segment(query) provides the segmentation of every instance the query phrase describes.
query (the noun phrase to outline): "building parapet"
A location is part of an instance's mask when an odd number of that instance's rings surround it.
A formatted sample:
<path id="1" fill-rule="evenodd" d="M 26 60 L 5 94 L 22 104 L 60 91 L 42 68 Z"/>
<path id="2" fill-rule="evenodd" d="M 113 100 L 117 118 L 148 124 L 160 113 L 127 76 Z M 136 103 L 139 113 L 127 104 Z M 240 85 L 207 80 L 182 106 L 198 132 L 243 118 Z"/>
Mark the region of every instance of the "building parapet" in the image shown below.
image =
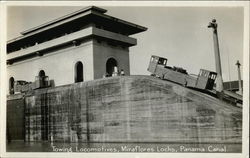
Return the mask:
<path id="1" fill-rule="evenodd" d="M 90 25 L 97 28 L 127 36 L 141 32 L 146 31 L 148 28 L 133 23 L 116 18 L 105 14 L 107 10 L 97 7 L 91 6 L 67 15 L 49 22 L 27 30 L 22 32 L 21 31 L 21 36 L 11 40 L 7 41 L 7 54 L 15 52 L 23 48 L 31 47 L 37 43 L 43 43 L 49 40 L 63 36 L 65 34 L 70 34 L 86 28 Z"/>
<path id="2" fill-rule="evenodd" d="M 105 9 L 93 6 L 90 6 L 82 9 L 69 14 L 56 19 L 51 21 L 38 26 L 27 30 L 20 33 L 23 35 L 26 35 L 34 32 L 39 30 L 39 31 L 44 28 L 48 28 L 47 27 L 55 25 L 56 23 L 59 24 L 59 22 L 64 23 L 62 22 L 66 22 L 68 21 L 64 21 L 68 19 L 73 20 L 79 17 L 79 16 L 83 16 L 83 13 L 85 13 L 85 15 L 91 13 L 90 11 L 93 10 L 91 11 L 103 14 L 107 12 L 107 10 Z M 75 18 L 73 18 L 71 17 L 75 16 Z"/>

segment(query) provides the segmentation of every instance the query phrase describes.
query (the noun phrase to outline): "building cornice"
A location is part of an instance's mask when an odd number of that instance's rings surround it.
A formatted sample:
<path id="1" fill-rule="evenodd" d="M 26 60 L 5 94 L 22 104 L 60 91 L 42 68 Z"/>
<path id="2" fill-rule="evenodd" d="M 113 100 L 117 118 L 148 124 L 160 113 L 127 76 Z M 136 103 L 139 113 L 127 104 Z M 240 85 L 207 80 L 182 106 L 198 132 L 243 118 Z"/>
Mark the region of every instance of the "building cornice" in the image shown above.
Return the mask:
<path id="1" fill-rule="evenodd" d="M 15 45 L 20 45 L 20 43 L 28 43 L 26 42 L 31 40 L 30 39 L 34 40 L 42 38 L 44 38 L 44 34 L 49 31 L 53 29 L 54 29 L 53 33 L 56 33 L 58 29 L 62 29 L 62 27 L 66 27 L 63 29 L 74 28 L 75 26 L 76 25 L 72 22 L 78 21 L 84 21 L 89 23 L 93 23 L 100 22 L 102 26 L 103 25 L 109 25 L 114 26 L 122 31 L 125 31 L 127 35 L 131 35 L 137 33 L 142 32 L 147 30 L 147 28 L 127 21 L 123 20 L 104 14 L 107 10 L 97 7 L 91 6 L 67 15 L 49 22 L 38 26 L 27 30 L 20 33 L 23 35 L 13 39 L 12 39 L 7 42 L 7 47 L 15 47 Z M 80 25 L 86 25 L 82 22 L 81 22 Z"/>
<path id="2" fill-rule="evenodd" d="M 77 32 L 72 33 L 55 39 L 42 43 L 23 49 L 7 54 L 7 64 L 11 64 L 15 62 L 24 60 L 39 56 L 41 56 L 44 54 L 52 52 L 54 52 L 50 50 L 63 48 L 66 46 L 76 46 L 81 44 L 81 42 L 87 39 L 92 39 L 96 38 L 99 39 L 103 39 L 106 41 L 112 41 L 120 44 L 121 45 L 126 45 L 127 47 L 136 45 L 137 43 L 136 39 L 123 35 L 100 29 L 93 27 L 89 27 L 84 29 Z"/>
<path id="3" fill-rule="evenodd" d="M 103 14 L 107 12 L 107 10 L 105 10 L 105 9 L 93 6 L 89 6 L 89 7 L 84 8 L 80 10 L 74 12 L 58 18 L 43 24 L 33 28 L 26 30 L 20 33 L 23 35 L 26 35 L 31 33 L 45 28 L 49 28 L 49 27 L 62 22 L 69 20 L 73 20 L 82 16 L 86 16 L 85 15 L 90 13 L 90 11 L 92 11 Z"/>

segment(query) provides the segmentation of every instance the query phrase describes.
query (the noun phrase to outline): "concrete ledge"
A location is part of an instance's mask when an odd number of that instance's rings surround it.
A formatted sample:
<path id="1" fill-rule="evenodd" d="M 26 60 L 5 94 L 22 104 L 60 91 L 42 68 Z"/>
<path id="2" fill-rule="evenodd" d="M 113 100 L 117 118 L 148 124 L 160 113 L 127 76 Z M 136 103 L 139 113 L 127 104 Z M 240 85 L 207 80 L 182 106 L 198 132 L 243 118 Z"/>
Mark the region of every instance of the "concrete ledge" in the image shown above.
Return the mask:
<path id="1" fill-rule="evenodd" d="M 7 54 L 7 60 L 13 60 L 34 54 L 41 51 L 58 46 L 61 46 L 71 42 L 75 40 L 78 40 L 92 36 L 96 36 L 116 41 L 127 44 L 131 46 L 136 45 L 136 39 L 119 34 L 104 30 L 95 28 L 93 27 L 88 27 L 88 28 L 81 30 L 77 32 L 66 35 L 49 41 L 42 43 L 14 52 Z"/>
<path id="2" fill-rule="evenodd" d="M 19 94 L 9 95 L 7 95 L 7 102 L 9 100 L 13 100 L 22 99 L 24 96 L 24 94 L 20 93 Z"/>
<path id="3" fill-rule="evenodd" d="M 131 45 L 135 45 L 137 44 L 137 40 L 133 38 L 129 37 L 116 33 L 115 33 L 101 29 L 95 28 L 93 28 L 93 35 L 99 36 L 105 38 L 110 39 L 121 42 L 126 43 Z"/>
<path id="4" fill-rule="evenodd" d="M 58 45 L 62 45 L 64 44 L 83 37 L 90 36 L 92 33 L 92 28 L 90 27 L 85 29 L 84 29 L 80 31 L 63 36 L 49 41 L 32 46 L 24 49 L 22 49 L 18 51 L 7 54 L 7 60 L 15 59 L 18 58 L 38 52 L 43 50 L 46 49 L 57 46 Z"/>

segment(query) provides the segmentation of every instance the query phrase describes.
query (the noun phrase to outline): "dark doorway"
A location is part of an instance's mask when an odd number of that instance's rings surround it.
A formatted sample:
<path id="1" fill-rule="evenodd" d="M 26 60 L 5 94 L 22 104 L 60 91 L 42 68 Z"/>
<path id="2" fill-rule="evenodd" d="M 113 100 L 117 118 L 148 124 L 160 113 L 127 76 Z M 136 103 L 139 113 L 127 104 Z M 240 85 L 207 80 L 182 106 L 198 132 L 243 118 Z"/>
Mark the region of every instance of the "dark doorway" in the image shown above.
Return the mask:
<path id="1" fill-rule="evenodd" d="M 44 77 L 45 76 L 45 72 L 46 71 L 43 70 L 39 71 L 39 75 L 38 73 L 39 77 Z"/>
<path id="2" fill-rule="evenodd" d="M 112 75 L 114 71 L 114 67 L 117 67 L 117 61 L 113 58 L 109 58 L 106 63 L 106 72 L 108 76 L 112 76 Z"/>
<path id="3" fill-rule="evenodd" d="M 76 63 L 75 66 L 75 83 L 80 82 L 84 81 L 83 80 L 83 66 L 82 61 L 81 63 L 80 61 Z"/>
<path id="4" fill-rule="evenodd" d="M 9 94 L 14 94 L 14 81 L 15 81 L 13 77 L 12 76 L 9 80 Z"/>
<path id="5" fill-rule="evenodd" d="M 40 88 L 48 86 L 47 85 L 45 71 L 44 70 L 40 70 L 38 75 L 39 77 L 38 78 L 40 82 Z"/>

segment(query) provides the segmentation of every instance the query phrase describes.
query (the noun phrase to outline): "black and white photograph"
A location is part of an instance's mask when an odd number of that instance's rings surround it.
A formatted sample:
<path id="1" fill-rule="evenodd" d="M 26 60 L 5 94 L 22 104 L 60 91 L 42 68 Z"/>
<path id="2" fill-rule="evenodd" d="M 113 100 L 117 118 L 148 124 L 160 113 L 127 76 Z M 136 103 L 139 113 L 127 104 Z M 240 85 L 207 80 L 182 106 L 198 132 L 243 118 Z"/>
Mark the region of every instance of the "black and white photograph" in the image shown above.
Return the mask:
<path id="1" fill-rule="evenodd" d="M 4 106 L 1 114 L 3 134 L 1 141 L 4 157 L 14 153 L 14 157 L 19 157 L 18 153 L 29 155 L 39 153 L 49 155 L 75 153 L 80 154 L 115 153 L 120 155 L 128 153 L 139 154 L 183 154 L 216 154 L 226 154 L 240 157 L 248 155 L 249 137 L 249 62 L 249 18 L 249 2 L 233 3 L 218 5 L 214 2 L 207 5 L 200 3 L 169 3 L 129 2 L 117 3 L 111 2 L 81 3 L 52 3 L 6 2 L 2 8 L 4 27 L 3 47 L 1 51 L 1 65 L 5 69 L 1 74 L 1 102 Z"/>

